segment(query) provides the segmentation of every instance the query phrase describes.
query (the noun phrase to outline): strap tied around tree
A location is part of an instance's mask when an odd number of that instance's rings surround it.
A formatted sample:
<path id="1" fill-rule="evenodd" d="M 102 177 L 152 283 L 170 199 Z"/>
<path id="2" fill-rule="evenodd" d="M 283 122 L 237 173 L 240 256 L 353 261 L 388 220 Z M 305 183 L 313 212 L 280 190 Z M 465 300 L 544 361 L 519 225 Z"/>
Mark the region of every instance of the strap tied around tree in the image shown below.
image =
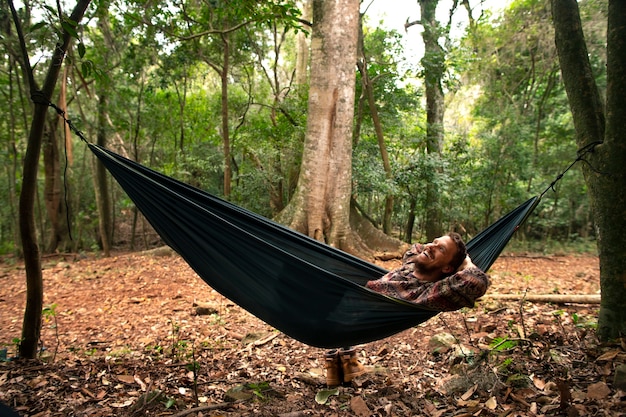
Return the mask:
<path id="1" fill-rule="evenodd" d="M 585 162 L 596 172 L 598 172 L 588 161 L 584 159 L 584 156 L 594 151 L 595 147 L 600 144 L 602 144 L 602 141 L 594 141 L 584 146 L 577 151 L 577 158 L 562 172 L 553 180 L 539 196 L 541 198 L 550 190 L 556 192 L 554 187 L 559 180 L 561 180 L 565 173 L 571 169 L 576 163 L 580 161 Z"/>

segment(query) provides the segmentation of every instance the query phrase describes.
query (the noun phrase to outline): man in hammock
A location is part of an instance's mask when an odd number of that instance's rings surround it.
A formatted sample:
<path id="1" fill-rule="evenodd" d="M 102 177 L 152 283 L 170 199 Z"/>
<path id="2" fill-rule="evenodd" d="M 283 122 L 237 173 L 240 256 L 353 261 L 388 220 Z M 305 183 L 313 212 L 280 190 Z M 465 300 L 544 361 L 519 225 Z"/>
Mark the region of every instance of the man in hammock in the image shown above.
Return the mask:
<path id="1" fill-rule="evenodd" d="M 452 311 L 467 307 L 473 307 L 475 300 L 484 295 L 489 285 L 489 279 L 487 275 L 472 263 L 461 237 L 458 233 L 450 233 L 427 244 L 415 244 L 404 254 L 401 266 L 378 279 L 367 283 L 366 287 L 378 292 L 394 297 L 417 303 L 426 308 L 438 311 Z"/>
<path id="2" fill-rule="evenodd" d="M 450 233 L 427 244 L 415 244 L 404 254 L 401 266 L 389 272 L 379 279 L 367 282 L 366 287 L 377 292 L 416 303 L 429 309 L 439 311 L 452 311 L 467 307 L 473 307 L 475 300 L 484 295 L 490 283 L 487 275 L 472 263 L 464 243 L 459 233 Z M 327 384 L 331 386 L 350 381 L 365 372 L 365 368 L 357 361 L 355 348 L 346 348 L 329 351 L 325 355 L 327 378 Z"/>

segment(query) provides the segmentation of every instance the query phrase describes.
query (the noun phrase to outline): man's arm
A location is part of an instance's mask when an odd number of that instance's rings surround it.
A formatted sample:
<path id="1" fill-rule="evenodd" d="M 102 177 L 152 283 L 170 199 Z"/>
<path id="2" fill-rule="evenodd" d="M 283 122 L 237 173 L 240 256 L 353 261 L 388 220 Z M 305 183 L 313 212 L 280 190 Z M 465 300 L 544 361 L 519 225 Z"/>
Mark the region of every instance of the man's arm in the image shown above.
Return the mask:
<path id="1" fill-rule="evenodd" d="M 476 300 L 482 296 L 487 290 L 490 284 L 489 277 L 473 263 L 468 254 L 464 261 L 454 274 L 443 279 L 435 282 L 414 301 L 419 304 L 423 304 L 441 311 L 453 311 L 465 307 L 473 307 Z"/>

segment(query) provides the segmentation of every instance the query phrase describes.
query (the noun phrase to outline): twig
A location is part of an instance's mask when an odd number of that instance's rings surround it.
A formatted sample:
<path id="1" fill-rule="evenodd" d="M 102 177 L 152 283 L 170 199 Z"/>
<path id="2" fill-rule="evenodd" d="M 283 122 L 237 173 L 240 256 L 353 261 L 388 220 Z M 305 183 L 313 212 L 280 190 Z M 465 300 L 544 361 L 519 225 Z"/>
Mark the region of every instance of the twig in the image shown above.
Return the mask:
<path id="1" fill-rule="evenodd" d="M 521 323 L 522 333 L 520 336 L 523 338 L 526 338 L 526 332 L 524 318 L 523 309 L 523 305 L 525 300 L 528 293 L 528 288 L 524 291 L 524 295 L 522 299 L 520 300 L 518 308 L 519 310 L 520 319 Z"/>
<path id="2" fill-rule="evenodd" d="M 509 301 L 516 301 L 523 297 L 525 301 L 532 302 L 542 302 L 560 304 L 570 303 L 573 304 L 599 304 L 601 299 L 600 294 L 528 294 L 487 294 L 482 298 Z"/>
<path id="3" fill-rule="evenodd" d="M 225 402 L 204 406 L 197 407 L 185 410 L 182 411 L 176 414 L 172 415 L 172 417 L 182 417 L 186 416 L 190 414 L 204 411 L 208 411 L 229 408 L 236 404 L 243 402 L 244 401 L 237 401 L 233 402 Z"/>
<path id="4" fill-rule="evenodd" d="M 471 337 L 471 332 L 468 326 L 465 314 L 463 314 L 462 317 L 463 320 L 462 321 L 466 332 L 469 339 L 469 343 L 472 344 L 473 342 L 472 335 Z"/>

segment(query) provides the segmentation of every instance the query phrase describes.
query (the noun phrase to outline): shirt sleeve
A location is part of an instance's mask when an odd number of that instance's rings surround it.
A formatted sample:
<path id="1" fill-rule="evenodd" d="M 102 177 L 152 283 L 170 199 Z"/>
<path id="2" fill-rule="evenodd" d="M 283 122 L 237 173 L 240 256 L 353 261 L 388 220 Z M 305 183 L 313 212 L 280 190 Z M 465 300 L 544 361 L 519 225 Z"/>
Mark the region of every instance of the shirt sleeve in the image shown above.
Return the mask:
<path id="1" fill-rule="evenodd" d="M 452 311 L 467 307 L 473 307 L 476 300 L 484 294 L 488 288 L 490 283 L 487 275 L 477 267 L 471 267 L 435 282 L 421 282 L 412 275 L 412 266 L 405 262 L 402 267 L 390 272 L 379 279 L 367 282 L 366 287 L 374 291 L 415 303 L 432 310 L 443 311 Z"/>
<path id="2" fill-rule="evenodd" d="M 473 307 L 477 299 L 484 295 L 490 284 L 489 277 L 475 265 L 462 271 L 456 273 L 441 280 L 434 282 L 422 291 L 417 298 L 411 301 L 429 308 L 441 311 L 452 311 L 460 309 L 464 307 Z"/>

